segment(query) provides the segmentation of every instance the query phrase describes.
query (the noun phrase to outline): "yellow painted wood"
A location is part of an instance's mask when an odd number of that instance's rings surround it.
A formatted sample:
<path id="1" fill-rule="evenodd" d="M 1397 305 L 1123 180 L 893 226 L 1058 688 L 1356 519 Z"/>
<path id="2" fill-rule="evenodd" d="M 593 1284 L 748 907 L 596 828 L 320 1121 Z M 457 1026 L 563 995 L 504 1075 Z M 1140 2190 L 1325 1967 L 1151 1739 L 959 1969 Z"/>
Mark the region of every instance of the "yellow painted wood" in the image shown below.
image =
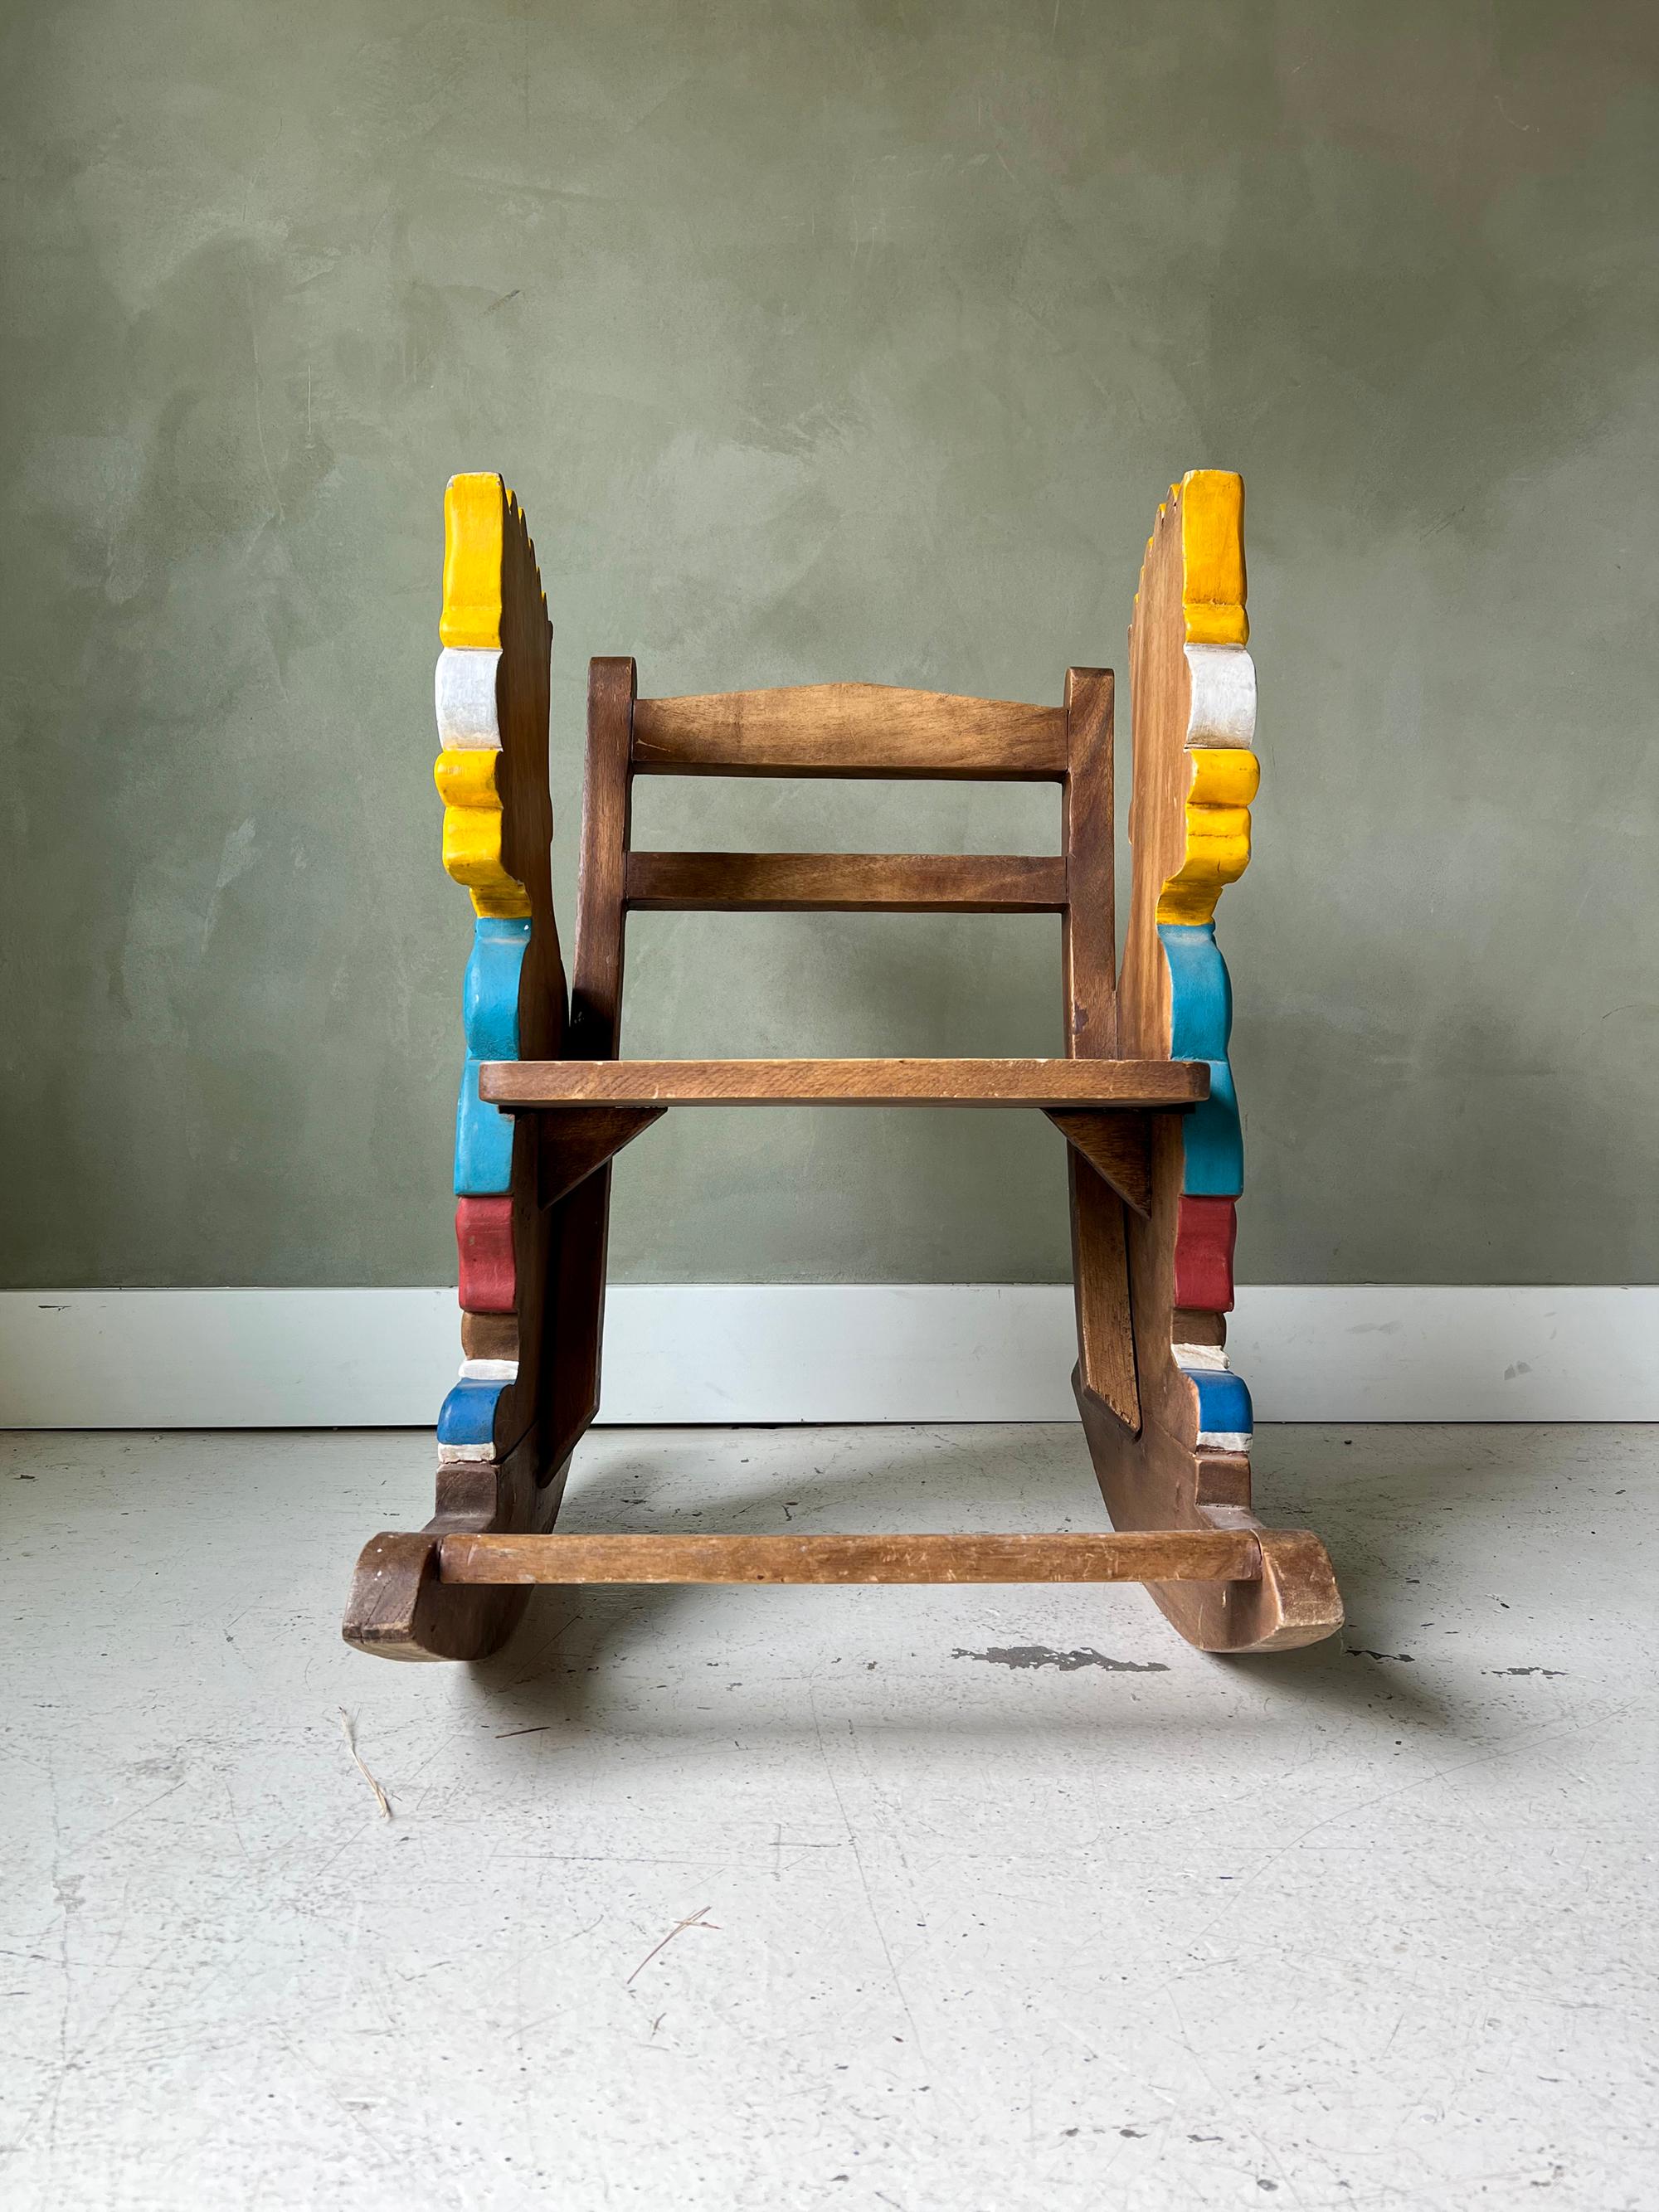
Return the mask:
<path id="1" fill-rule="evenodd" d="M 1243 478 L 1231 471 L 1191 471 L 1171 493 L 1181 496 L 1183 569 L 1183 605 L 1188 643 L 1243 645 L 1248 641 L 1249 626 L 1245 612 L 1246 583 L 1243 532 Z"/>
<path id="2" fill-rule="evenodd" d="M 1221 889 L 1243 875 L 1250 857 L 1249 804 L 1258 787 L 1261 765 L 1255 752 L 1242 749 L 1202 748 L 1188 751 L 1192 774 L 1185 807 L 1186 850 L 1182 867 L 1164 883 L 1157 907 L 1158 921 L 1194 924 L 1212 921 Z"/>
<path id="3" fill-rule="evenodd" d="M 505 517 L 510 495 L 497 473 L 458 474 L 447 485 L 445 504 L 445 553 L 441 637 L 446 648 L 500 648 Z M 469 889 L 477 914 L 494 917 L 524 917 L 532 912 L 528 895 L 502 864 L 502 801 L 495 782 L 499 744 L 445 749 L 434 766 L 434 779 L 445 805 L 442 850 L 447 872 Z"/>
<path id="4" fill-rule="evenodd" d="M 441 638 L 446 647 L 500 647 L 501 592 L 506 492 L 500 475 L 490 472 L 457 475 L 449 481 L 445 497 L 445 554 Z"/>
<path id="5" fill-rule="evenodd" d="M 499 748 L 477 747 L 463 749 L 445 749 L 434 765 L 434 783 L 447 806 L 489 809 L 500 812 L 502 802 L 496 784 L 496 765 L 501 756 Z"/>
<path id="6" fill-rule="evenodd" d="M 531 913 L 531 903 L 523 887 L 507 871 L 502 861 L 502 805 L 495 775 L 501 753 L 491 748 L 444 750 L 434 765 L 434 780 L 445 803 L 442 850 L 446 872 L 471 891 L 473 908 L 479 915 L 521 918 Z"/>

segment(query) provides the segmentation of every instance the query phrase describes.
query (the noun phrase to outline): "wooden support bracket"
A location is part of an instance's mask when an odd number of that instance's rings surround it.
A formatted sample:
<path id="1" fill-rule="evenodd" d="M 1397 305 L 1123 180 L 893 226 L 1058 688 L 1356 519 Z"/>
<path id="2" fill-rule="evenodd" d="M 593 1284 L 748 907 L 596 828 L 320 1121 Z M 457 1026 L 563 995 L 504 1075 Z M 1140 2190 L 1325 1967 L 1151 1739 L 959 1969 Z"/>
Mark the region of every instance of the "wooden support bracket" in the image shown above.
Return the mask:
<path id="1" fill-rule="evenodd" d="M 544 1207 L 554 1205 L 612 1158 L 623 1147 L 663 1115 L 666 1109 L 579 1108 L 539 1115 L 539 1202 Z"/>
<path id="2" fill-rule="evenodd" d="M 1150 1215 L 1152 1204 L 1152 1173 L 1149 1122 L 1146 1113 L 1049 1109 L 1047 1116 L 1066 1139 L 1068 1144 L 1138 1214 Z"/>

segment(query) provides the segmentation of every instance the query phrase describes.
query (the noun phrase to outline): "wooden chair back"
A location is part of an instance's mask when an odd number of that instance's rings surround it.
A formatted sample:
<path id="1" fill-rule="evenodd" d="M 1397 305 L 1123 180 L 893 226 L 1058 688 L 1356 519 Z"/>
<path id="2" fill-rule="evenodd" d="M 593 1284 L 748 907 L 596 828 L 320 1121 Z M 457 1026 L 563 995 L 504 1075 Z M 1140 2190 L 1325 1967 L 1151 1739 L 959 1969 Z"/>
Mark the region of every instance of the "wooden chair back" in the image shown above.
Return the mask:
<path id="1" fill-rule="evenodd" d="M 1064 1030 L 1067 1057 L 1111 1057 L 1115 1052 L 1113 821 L 1113 677 L 1108 670 L 1072 668 L 1059 708 L 984 700 L 866 684 L 827 684 L 661 699 L 638 699 L 635 662 L 617 657 L 590 663 L 586 762 L 569 1054 L 586 1060 L 614 1057 L 617 1048 L 626 918 L 629 910 L 1056 914 L 1061 917 Z M 1060 851 L 1053 856 L 640 851 L 631 842 L 632 782 L 640 775 L 1053 782 L 1062 791 Z"/>

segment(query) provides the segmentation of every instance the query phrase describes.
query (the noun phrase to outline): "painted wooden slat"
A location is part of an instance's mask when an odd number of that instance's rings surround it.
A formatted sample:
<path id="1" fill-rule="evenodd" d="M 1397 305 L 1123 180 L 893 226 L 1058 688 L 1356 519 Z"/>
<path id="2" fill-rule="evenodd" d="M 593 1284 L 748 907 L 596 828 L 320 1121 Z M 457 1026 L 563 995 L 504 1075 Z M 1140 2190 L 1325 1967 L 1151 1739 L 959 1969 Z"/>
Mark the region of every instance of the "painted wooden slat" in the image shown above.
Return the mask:
<path id="1" fill-rule="evenodd" d="M 520 989 L 531 926 L 529 919 L 479 916 L 475 920 L 473 948 L 465 973 L 463 996 L 464 1027 L 466 1052 L 458 1104 L 454 1164 L 454 1191 L 459 1197 L 501 1194 L 510 1188 L 514 1138 L 511 1118 L 479 1097 L 479 1072 L 483 1062 L 517 1059 L 520 1042 Z"/>
<path id="2" fill-rule="evenodd" d="M 459 1304 L 466 1313 L 483 1315 L 512 1315 L 515 1310 L 516 1277 L 513 1235 L 513 1209 L 510 1196 L 460 1198 L 456 1206 L 455 1224 L 459 1265 Z"/>
<path id="3" fill-rule="evenodd" d="M 434 709 L 441 744 L 445 750 L 474 748 L 499 750 L 501 744 L 496 684 L 501 657 L 500 648 L 445 647 L 439 655 L 434 675 Z"/>
<path id="4" fill-rule="evenodd" d="M 1244 646 L 1249 639 L 1243 529 L 1243 480 L 1232 471 L 1193 471 L 1170 494 L 1182 495 L 1182 601 L 1188 644 Z"/>
<path id="5" fill-rule="evenodd" d="M 1233 1262 L 1237 1231 L 1236 1200 L 1231 1197 L 1184 1194 L 1178 1200 L 1175 1255 L 1175 1302 L 1178 1308 L 1218 1314 L 1231 1311 L 1235 1299 Z"/>
<path id="6" fill-rule="evenodd" d="M 1173 1058 L 1205 1060 L 1210 1067 L 1210 1097 L 1187 1118 L 1182 1132 L 1185 1163 L 1182 1188 L 1187 1194 L 1236 1198 L 1242 1191 L 1243 1170 L 1242 1130 L 1228 1055 L 1232 1015 L 1231 981 L 1211 922 L 1192 925 L 1161 923 L 1157 927 L 1171 977 L 1170 1050 Z"/>
<path id="7" fill-rule="evenodd" d="M 450 1390 L 440 1411 L 436 1433 L 440 1462 L 487 1462 L 497 1457 L 495 1431 L 498 1406 L 507 1385 L 503 1382 L 462 1379 Z"/>
<path id="8" fill-rule="evenodd" d="M 473 948 L 465 975 L 463 1005 L 465 1039 L 469 1054 L 480 1060 L 516 1059 L 520 1050 L 520 995 L 524 958 L 529 945 L 531 925 L 528 919 L 479 917 L 475 920 Z"/>
<path id="9" fill-rule="evenodd" d="M 1185 854 L 1180 868 L 1165 882 L 1156 908 L 1158 923 L 1201 923 L 1212 921 L 1221 889 L 1243 875 L 1250 857 L 1249 804 L 1259 786 L 1260 769 L 1256 755 L 1249 749 L 1205 746 L 1188 749 L 1183 756 L 1188 775 Z"/>
<path id="10" fill-rule="evenodd" d="M 1254 745 L 1257 707 L 1257 686 L 1253 659 L 1243 646 L 1188 643 L 1182 647 L 1188 676 L 1189 692 L 1186 747 L 1249 748 Z"/>
<path id="11" fill-rule="evenodd" d="M 1252 1438 L 1253 1413 L 1249 1394 L 1242 1378 L 1226 1365 L 1224 1354 L 1216 1352 L 1201 1364 L 1193 1355 L 1208 1347 L 1176 1346 L 1176 1363 L 1197 1391 L 1199 1407 L 1198 1447 L 1210 1451 L 1249 1453 Z"/>
<path id="12" fill-rule="evenodd" d="M 499 648 L 501 645 L 501 594 L 505 510 L 501 478 L 493 472 L 473 472 L 454 476 L 447 487 L 445 506 L 446 543 L 440 635 L 445 647 Z"/>

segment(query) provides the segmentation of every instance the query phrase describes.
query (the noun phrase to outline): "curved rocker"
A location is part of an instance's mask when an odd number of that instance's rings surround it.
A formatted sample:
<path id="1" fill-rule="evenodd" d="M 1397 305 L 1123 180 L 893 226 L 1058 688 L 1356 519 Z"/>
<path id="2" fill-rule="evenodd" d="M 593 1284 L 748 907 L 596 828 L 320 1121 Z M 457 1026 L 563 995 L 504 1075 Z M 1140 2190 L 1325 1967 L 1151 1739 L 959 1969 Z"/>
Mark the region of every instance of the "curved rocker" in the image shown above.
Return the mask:
<path id="1" fill-rule="evenodd" d="M 437 699 L 446 867 L 473 896 L 454 1172 L 463 1363 L 439 1418 L 437 1510 L 421 1533 L 375 1536 L 362 1554 L 343 1628 L 348 1641 L 387 1657 L 478 1658 L 500 1644 L 538 1582 L 1140 1580 L 1188 1640 L 1215 1651 L 1280 1649 L 1330 1634 L 1342 1613 L 1326 1553 L 1308 1532 L 1266 1530 L 1250 1512 L 1250 1400 L 1224 1351 L 1243 1148 L 1227 1054 L 1231 1001 L 1212 922 L 1218 890 L 1244 870 L 1257 775 L 1238 477 L 1198 471 L 1173 489 L 1148 545 L 1131 635 L 1134 706 L 1133 902 L 1121 991 L 1114 957 L 1111 672 L 1073 668 L 1060 708 L 851 684 L 638 701 L 632 659 L 591 663 L 576 957 L 568 1005 L 550 889 L 547 732 L 550 625 L 523 515 L 497 476 L 459 476 L 449 485 Z M 1067 1139 L 1079 1353 L 1073 1386 L 1115 1534 L 1097 1536 L 561 1537 L 550 1533 L 572 1452 L 598 1408 L 611 1158 L 670 1107 L 783 1103 L 1037 1107 Z M 625 917 L 629 909 L 1051 912 L 1061 916 L 1066 1057 L 1054 1060 L 617 1061 Z M 675 854 L 630 850 L 631 781 L 643 774 L 1049 780 L 1062 789 L 1062 853 L 1057 857 Z"/>

